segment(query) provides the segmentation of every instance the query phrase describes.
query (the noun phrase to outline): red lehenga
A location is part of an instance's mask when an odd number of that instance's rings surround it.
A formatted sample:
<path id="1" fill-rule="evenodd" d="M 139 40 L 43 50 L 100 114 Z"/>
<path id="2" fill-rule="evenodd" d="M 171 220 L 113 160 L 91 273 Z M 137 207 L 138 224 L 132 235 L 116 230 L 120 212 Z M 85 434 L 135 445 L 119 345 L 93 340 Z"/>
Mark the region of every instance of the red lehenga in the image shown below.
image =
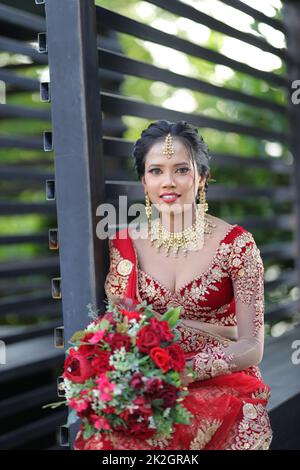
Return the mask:
<path id="1" fill-rule="evenodd" d="M 99 450 L 103 449 L 134 450 L 268 450 L 273 436 L 266 407 L 271 393 L 270 387 L 263 380 L 258 365 L 261 359 L 261 349 L 263 344 L 264 288 L 264 270 L 259 250 L 251 233 L 239 225 L 233 225 L 221 241 L 210 265 L 209 269 L 184 285 L 180 290 L 172 292 L 151 276 L 139 269 L 136 249 L 127 228 L 117 233 L 115 238 L 109 240 L 110 252 L 110 269 L 105 282 L 106 297 L 128 297 L 139 302 L 145 300 L 153 305 L 153 309 L 159 313 L 163 313 L 171 306 L 182 306 L 181 318 L 222 325 L 237 325 L 240 338 L 236 341 L 181 324 L 178 328 L 181 334 L 180 342 L 188 357 L 201 353 L 199 379 L 188 385 L 189 393 L 182 402 L 194 417 L 189 425 L 177 424 L 171 438 L 142 440 L 116 432 L 109 443 L 99 434 L 84 440 L 80 429 L 75 441 L 74 450 Z M 231 349 L 231 354 L 223 355 L 227 348 Z"/>

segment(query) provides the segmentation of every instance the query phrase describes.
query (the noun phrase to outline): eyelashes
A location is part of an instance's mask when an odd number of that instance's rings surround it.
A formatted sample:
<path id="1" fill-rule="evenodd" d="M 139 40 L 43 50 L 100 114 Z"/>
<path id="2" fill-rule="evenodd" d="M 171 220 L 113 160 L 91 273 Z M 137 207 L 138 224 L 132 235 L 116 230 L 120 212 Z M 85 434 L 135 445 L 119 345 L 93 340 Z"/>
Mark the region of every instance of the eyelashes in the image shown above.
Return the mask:
<path id="1" fill-rule="evenodd" d="M 179 170 L 186 170 L 184 171 L 179 173 L 183 174 L 187 174 L 192 169 L 185 167 L 183 167 L 178 169 L 177 168 L 176 172 Z M 158 168 L 154 168 L 150 170 L 149 169 L 149 173 L 157 175 L 158 174 L 160 173 L 156 173 L 157 169 L 158 171 L 162 171 Z"/>

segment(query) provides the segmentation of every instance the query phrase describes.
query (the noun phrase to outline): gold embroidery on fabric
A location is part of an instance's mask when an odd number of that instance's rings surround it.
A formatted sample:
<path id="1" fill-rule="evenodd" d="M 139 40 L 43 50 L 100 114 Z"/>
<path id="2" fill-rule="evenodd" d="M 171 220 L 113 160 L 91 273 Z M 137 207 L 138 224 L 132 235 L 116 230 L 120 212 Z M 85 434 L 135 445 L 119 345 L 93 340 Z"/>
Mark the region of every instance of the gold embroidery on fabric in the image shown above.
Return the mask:
<path id="1" fill-rule="evenodd" d="M 212 309 L 208 306 L 201 306 L 198 304 L 199 300 L 199 292 L 201 292 L 201 284 L 199 287 L 195 287 L 195 281 L 193 282 L 190 292 L 187 287 L 182 294 L 177 293 L 173 294 L 142 270 L 138 270 L 138 289 L 143 298 L 147 297 L 155 310 L 162 313 L 171 306 L 181 306 L 181 317 L 193 320 L 204 321 L 209 323 L 213 323 L 228 326 L 236 325 L 236 316 L 234 312 L 222 317 L 221 315 L 226 313 L 230 307 L 230 302 L 215 309 Z M 204 283 L 204 290 L 207 290 L 207 279 Z M 220 314 L 219 318 L 215 317 Z"/>
<path id="2" fill-rule="evenodd" d="M 261 404 L 257 404 L 245 403 L 243 406 L 243 417 L 238 426 L 238 431 L 234 439 L 234 441 L 228 450 L 246 450 L 250 449 L 252 450 L 264 448 L 269 445 L 272 439 L 272 432 L 268 415 L 265 407 Z"/>
<path id="3" fill-rule="evenodd" d="M 207 419 L 204 419 L 201 423 L 197 431 L 196 437 L 191 441 L 190 446 L 190 450 L 200 450 L 204 448 L 206 444 L 210 441 L 212 437 L 215 433 L 222 423 L 222 420 L 215 419 L 211 420 Z"/>
<path id="4" fill-rule="evenodd" d="M 148 444 L 153 447 L 158 447 L 161 449 L 163 449 L 170 444 L 173 438 L 172 434 L 171 436 L 167 438 L 154 435 L 154 437 L 146 440 L 147 444 Z"/>
<path id="5" fill-rule="evenodd" d="M 133 263 L 129 260 L 127 259 L 123 259 L 118 263 L 117 268 L 117 270 L 120 275 L 125 276 L 129 275 L 131 272 L 133 267 Z"/>
<path id="6" fill-rule="evenodd" d="M 108 298 L 116 296 L 122 297 L 125 293 L 128 282 L 129 277 L 133 267 L 133 263 L 129 260 L 122 257 L 118 249 L 114 247 L 111 240 L 109 240 L 110 258 L 110 268 L 105 281 L 104 285 L 105 293 Z"/>
<path id="7" fill-rule="evenodd" d="M 246 304 L 253 305 L 255 313 L 253 320 L 254 328 L 252 334 L 255 338 L 263 323 L 264 319 L 264 267 L 260 252 L 251 233 L 245 232 L 234 239 L 231 252 L 229 259 L 229 264 L 231 272 L 231 277 L 234 285 L 235 295 L 237 299 Z"/>
<path id="8" fill-rule="evenodd" d="M 255 419 L 257 416 L 257 412 L 253 404 L 251 403 L 245 403 L 243 406 L 243 412 L 244 416 L 250 419 Z"/>
<path id="9" fill-rule="evenodd" d="M 268 401 L 270 401 L 269 400 L 271 396 L 271 392 L 269 388 L 267 387 L 263 388 L 260 388 L 251 394 L 252 398 L 261 399 Z"/>

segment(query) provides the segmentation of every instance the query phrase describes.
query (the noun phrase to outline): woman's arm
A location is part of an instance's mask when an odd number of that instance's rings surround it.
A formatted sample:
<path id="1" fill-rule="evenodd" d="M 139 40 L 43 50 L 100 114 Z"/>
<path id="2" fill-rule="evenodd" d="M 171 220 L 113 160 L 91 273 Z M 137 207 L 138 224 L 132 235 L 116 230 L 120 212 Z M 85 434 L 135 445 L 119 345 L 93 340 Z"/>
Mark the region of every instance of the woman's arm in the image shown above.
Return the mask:
<path id="1" fill-rule="evenodd" d="M 227 347 L 215 346 L 207 343 L 198 355 L 194 357 L 192 362 L 190 363 L 200 378 L 204 379 L 245 369 L 250 366 L 259 364 L 263 358 L 264 340 L 264 268 L 260 253 L 252 235 L 250 232 L 245 232 L 234 240 L 232 252 L 229 257 L 229 266 L 234 292 L 236 311 L 238 334 L 238 340 Z"/>

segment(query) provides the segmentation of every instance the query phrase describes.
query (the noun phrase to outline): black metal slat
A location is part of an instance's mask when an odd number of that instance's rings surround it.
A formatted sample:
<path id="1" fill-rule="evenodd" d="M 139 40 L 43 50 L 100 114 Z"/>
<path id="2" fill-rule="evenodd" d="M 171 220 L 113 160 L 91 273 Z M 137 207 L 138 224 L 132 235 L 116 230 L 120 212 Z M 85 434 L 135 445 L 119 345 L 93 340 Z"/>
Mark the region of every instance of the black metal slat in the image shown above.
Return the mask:
<path id="1" fill-rule="evenodd" d="M 220 0 L 225 4 L 243 12 L 251 16 L 259 22 L 261 22 L 273 27 L 273 28 L 281 31 L 286 34 L 286 31 L 284 23 L 277 19 L 269 17 L 263 13 L 256 9 L 239 0 Z"/>
<path id="2" fill-rule="evenodd" d="M 31 58 L 35 64 L 40 64 L 47 65 L 48 61 L 47 56 L 38 53 L 36 49 L 31 46 L 19 41 L 13 39 L 9 39 L 2 36 L 0 36 L 0 49 L 7 52 L 21 54 Z"/>
<path id="3" fill-rule="evenodd" d="M 292 172 L 292 165 L 287 163 L 286 161 L 280 158 L 274 158 L 259 156 L 250 156 L 244 157 L 238 154 L 232 154 L 216 152 L 211 152 L 212 161 L 216 160 L 216 165 L 221 166 L 231 164 L 242 165 L 246 167 L 251 166 L 255 167 L 256 166 L 270 169 L 270 171 L 288 173 Z M 103 138 L 104 152 L 107 157 L 130 158 L 133 148 L 133 142 L 124 139 L 108 137 L 104 136 Z"/>
<path id="4" fill-rule="evenodd" d="M 193 113 L 186 113 L 169 109 L 124 97 L 103 92 L 101 95 L 103 106 L 103 110 L 109 112 L 114 115 L 125 115 L 142 117 L 146 119 L 164 119 L 177 121 L 183 119 L 198 127 L 202 127 L 216 129 L 225 132 L 232 132 L 262 139 L 286 143 L 288 139 L 287 135 L 283 133 L 265 129 L 257 128 L 249 125 L 236 123 L 208 117 Z"/>
<path id="5" fill-rule="evenodd" d="M 0 108 L 0 117 L 8 119 L 9 118 L 36 119 L 34 120 L 51 121 L 51 115 L 50 110 L 47 110 L 40 108 L 29 107 L 12 105 L 6 104 L 2 104 Z"/>
<path id="6" fill-rule="evenodd" d="M 19 28 L 23 28 L 31 32 L 36 32 L 41 31 L 45 29 L 45 20 L 38 15 L 33 14 L 11 6 L 0 4 L 0 19 L 3 23 L 12 25 L 13 26 L 18 26 Z"/>
<path id="7" fill-rule="evenodd" d="M 12 277 L 26 275 L 31 274 L 29 275 L 40 274 L 38 273 L 45 274 L 51 272 L 56 272 L 59 267 L 59 261 L 57 257 L 50 257 L 48 258 L 43 258 L 33 259 L 22 261 L 13 261 L 5 262 L 1 263 L 0 268 L 0 278 Z"/>
<path id="8" fill-rule="evenodd" d="M 32 213 L 37 214 L 56 214 L 56 207 L 54 203 L 49 202 L 45 203 L 41 202 L 32 202 L 24 203 L 20 202 L 7 200 L 5 201 L 1 200 L 0 203 L 0 215 L 28 214 Z"/>
<path id="9" fill-rule="evenodd" d="M 52 369 L 57 366 L 62 367 L 65 355 L 63 350 L 54 347 L 54 334 L 51 335 L 27 340 L 8 345 L 6 348 L 6 355 L 9 359 L 6 364 L 1 365 L 0 383 L 2 384 L 18 378 L 39 373 L 48 369 Z"/>
<path id="10" fill-rule="evenodd" d="M 48 402 L 57 401 L 57 394 L 56 383 L 52 383 L 43 386 L 23 393 L 14 395 L 10 397 L 0 401 L 0 415 L 2 419 L 26 410 L 46 404 Z"/>
<path id="11" fill-rule="evenodd" d="M 99 58 L 99 65 L 113 71 L 119 71 L 130 76 L 134 76 L 151 80 L 156 80 L 177 87 L 181 87 L 215 96 L 222 98 L 240 102 L 255 107 L 264 108 L 283 115 L 286 113 L 286 107 L 270 100 L 265 99 L 236 90 L 211 84 L 198 78 L 183 76 L 174 72 L 154 66 L 154 65 L 143 62 L 127 57 L 122 54 L 105 50 L 100 47 L 98 52 Z"/>
<path id="12" fill-rule="evenodd" d="M 290 300 L 288 301 L 284 300 L 280 302 L 276 302 L 276 305 L 273 307 L 269 307 L 266 309 L 265 316 L 265 321 L 267 322 L 271 322 L 282 321 L 285 319 L 289 319 L 293 317 L 298 310 L 300 305 L 299 306 L 299 301 Z"/>
<path id="13" fill-rule="evenodd" d="M 44 418 L 34 421 L 15 430 L 7 433 L 0 436 L 0 449 L 15 449 L 22 445 L 27 444 L 41 438 L 42 437 L 52 433 L 56 433 L 58 427 L 64 423 L 67 417 L 67 410 L 62 410 L 53 412 L 53 414 Z"/>
<path id="14" fill-rule="evenodd" d="M 6 345 L 10 344 L 14 344 L 18 342 L 39 337 L 47 336 L 53 333 L 55 328 L 59 327 L 62 321 L 61 318 L 58 318 L 53 320 L 45 322 L 46 323 L 35 325 L 23 326 L 3 327 L 5 326 L 0 327 L 0 336 L 1 340 L 5 342 Z M 0 404 L 0 416 L 2 416 L 1 411 L 1 401 Z"/>
<path id="15" fill-rule="evenodd" d="M 42 244 L 46 244 L 48 241 L 48 234 L 40 233 L 41 234 L 34 233 L 33 234 L 9 235 L 0 236 L 0 246 L 3 245 L 12 245 L 12 244 L 16 245 L 28 243 Z"/>
<path id="16" fill-rule="evenodd" d="M 272 200 L 277 203 L 292 201 L 294 192 L 293 188 L 287 187 L 269 187 L 265 188 L 257 187 L 242 188 L 226 187 L 216 184 L 210 188 L 210 201 L 216 201 L 221 200 L 225 201 L 233 200 L 238 196 L 240 200 L 253 199 L 254 194 L 256 198 L 265 197 Z M 118 197 L 126 194 L 128 197 L 128 203 L 134 203 L 135 199 L 144 200 L 144 193 L 140 183 L 134 181 L 110 180 L 106 180 L 107 189 L 107 202 L 115 203 Z M 31 214 L 29 213 L 42 214 L 56 214 L 56 204 L 46 203 L 24 203 L 7 200 L 0 202 L 0 215 Z"/>
<path id="17" fill-rule="evenodd" d="M 12 85 L 18 89 L 20 88 L 23 90 L 34 91 L 38 90 L 39 83 L 38 80 L 23 76 L 18 75 L 10 71 L 3 68 L 1 68 L 0 71 L 0 80 L 2 80 L 7 84 L 5 85 L 9 84 Z"/>
<path id="18" fill-rule="evenodd" d="M 155 5 L 163 9 L 171 12 L 181 17 L 187 18 L 198 23 L 206 26 L 210 29 L 232 37 L 254 46 L 264 51 L 269 52 L 279 57 L 283 60 L 287 60 L 287 52 L 285 49 L 281 49 L 271 45 L 263 38 L 258 37 L 253 34 L 244 32 L 236 29 L 214 18 L 191 6 L 176 0 L 169 0 L 166 2 L 163 0 L 147 0 L 147 2 Z"/>
<path id="19" fill-rule="evenodd" d="M 99 30 L 103 27 L 109 27 L 117 31 L 134 36 L 143 40 L 147 40 L 168 47 L 172 48 L 192 56 L 217 64 L 225 65 L 235 70 L 249 75 L 255 78 L 262 80 L 279 87 L 286 86 L 286 80 L 281 76 L 268 72 L 261 71 L 236 60 L 228 58 L 220 53 L 192 43 L 188 41 L 156 29 L 129 18 L 106 9 L 102 7 L 96 6 L 97 24 Z"/>
<path id="20" fill-rule="evenodd" d="M 53 298 L 51 297 L 50 288 L 49 289 L 32 293 L 26 294 L 22 294 L 6 297 L 0 299 L 0 316 L 5 315 L 11 313 L 18 313 L 18 311 L 28 312 L 33 315 L 39 311 L 39 308 L 47 306 L 53 306 L 54 302 Z"/>

